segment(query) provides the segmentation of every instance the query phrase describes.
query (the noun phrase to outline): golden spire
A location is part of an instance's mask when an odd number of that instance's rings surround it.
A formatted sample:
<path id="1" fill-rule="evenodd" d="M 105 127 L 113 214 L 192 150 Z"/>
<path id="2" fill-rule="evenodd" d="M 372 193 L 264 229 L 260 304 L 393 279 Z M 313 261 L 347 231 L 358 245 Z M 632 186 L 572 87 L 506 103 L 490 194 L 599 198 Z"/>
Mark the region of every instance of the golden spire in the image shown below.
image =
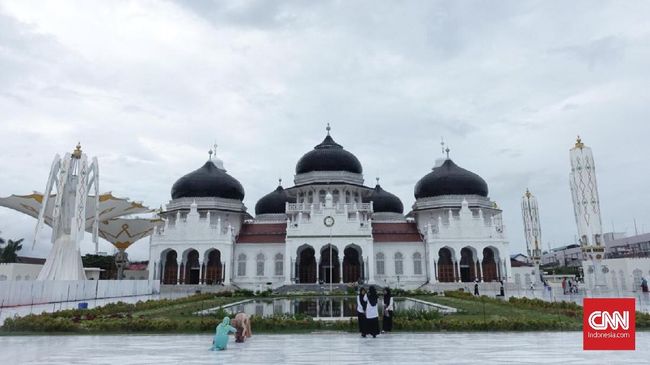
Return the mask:
<path id="1" fill-rule="evenodd" d="M 72 154 L 72 157 L 75 158 L 80 159 L 82 154 L 80 142 L 78 142 L 75 149 Z"/>
<path id="2" fill-rule="evenodd" d="M 576 148 L 580 148 L 581 150 L 584 146 L 584 145 L 581 140 L 580 136 L 578 135 L 576 140 L 575 147 Z"/>
<path id="3" fill-rule="evenodd" d="M 529 190 L 528 187 L 525 194 L 525 196 L 528 198 L 530 198 L 532 195 Z"/>

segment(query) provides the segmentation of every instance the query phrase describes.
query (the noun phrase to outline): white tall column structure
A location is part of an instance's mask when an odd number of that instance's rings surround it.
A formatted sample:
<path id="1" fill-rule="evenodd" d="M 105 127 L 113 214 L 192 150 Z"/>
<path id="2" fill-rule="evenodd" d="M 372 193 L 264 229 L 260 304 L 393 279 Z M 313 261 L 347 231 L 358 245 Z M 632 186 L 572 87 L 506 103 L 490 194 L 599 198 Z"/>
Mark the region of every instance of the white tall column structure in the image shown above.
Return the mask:
<path id="1" fill-rule="evenodd" d="M 539 220 L 539 212 L 537 200 L 533 194 L 527 189 L 526 192 L 522 198 L 521 204 L 524 227 L 524 231 L 527 247 L 528 255 L 533 262 L 535 269 L 535 277 L 533 281 L 536 287 L 541 280 L 539 267 L 541 258 L 541 226 Z"/>
<path id="2" fill-rule="evenodd" d="M 601 286 L 605 285 L 603 276 L 601 272 L 600 262 L 604 257 L 604 246 L 602 242 L 602 227 L 594 160 L 591 149 L 584 144 L 578 135 L 575 145 L 570 151 L 571 170 L 570 175 L 570 185 L 573 201 L 576 223 L 584 258 L 592 261 L 596 286 Z"/>

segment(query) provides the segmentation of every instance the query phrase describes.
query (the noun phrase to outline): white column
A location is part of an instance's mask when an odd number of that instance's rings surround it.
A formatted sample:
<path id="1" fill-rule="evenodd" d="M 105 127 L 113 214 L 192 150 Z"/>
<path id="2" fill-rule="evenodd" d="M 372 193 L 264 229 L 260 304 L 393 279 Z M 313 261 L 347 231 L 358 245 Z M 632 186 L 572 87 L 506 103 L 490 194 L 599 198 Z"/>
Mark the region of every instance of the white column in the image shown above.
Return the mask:
<path id="1" fill-rule="evenodd" d="M 319 253 L 315 255 L 316 263 L 316 283 L 319 283 L 320 277 L 320 259 L 321 261 L 320 254 L 320 250 Z"/>
<path id="2" fill-rule="evenodd" d="M 339 258 L 339 280 L 340 278 L 339 283 L 343 283 L 343 259 L 341 258 Z"/>
<path id="3" fill-rule="evenodd" d="M 224 251 L 227 251 L 225 257 L 230 258 L 232 259 L 228 260 L 224 260 L 226 267 L 221 269 L 225 269 L 224 278 L 224 285 L 230 285 L 231 283 L 231 278 L 232 268 L 234 260 L 232 260 L 233 254 L 233 246 L 231 245 Z"/>
<path id="4" fill-rule="evenodd" d="M 367 255 L 368 267 L 368 283 L 371 284 L 375 284 L 375 267 L 376 259 L 374 253 L 374 247 L 372 238 L 368 240 L 368 245 L 367 243 L 366 247 L 368 251 Z M 363 250 L 362 253 L 363 255 Z"/>
<path id="5" fill-rule="evenodd" d="M 457 275 L 456 280 L 456 282 L 461 282 L 460 265 L 460 261 L 455 261 L 454 264 L 455 270 Z"/>
<path id="6" fill-rule="evenodd" d="M 291 264 L 291 258 L 292 260 L 290 253 L 289 245 L 288 241 L 285 245 L 284 264 L 283 270 L 284 274 L 284 284 L 286 285 L 290 285 L 291 283 L 291 269 L 292 271 Z"/>
<path id="7" fill-rule="evenodd" d="M 437 262 L 439 258 L 438 252 L 434 252 L 430 248 L 430 257 L 429 272 L 430 282 L 435 283 L 439 282 L 438 281 L 437 272 Z"/>
<path id="8" fill-rule="evenodd" d="M 479 275 L 479 281 L 482 282 L 484 281 L 482 269 L 483 255 L 482 251 L 480 251 L 477 256 L 479 271 L 478 269 Z"/>
<path id="9" fill-rule="evenodd" d="M 181 276 L 181 271 L 182 259 L 181 261 L 177 261 L 177 275 L 176 284 L 179 284 L 180 282 Z"/>

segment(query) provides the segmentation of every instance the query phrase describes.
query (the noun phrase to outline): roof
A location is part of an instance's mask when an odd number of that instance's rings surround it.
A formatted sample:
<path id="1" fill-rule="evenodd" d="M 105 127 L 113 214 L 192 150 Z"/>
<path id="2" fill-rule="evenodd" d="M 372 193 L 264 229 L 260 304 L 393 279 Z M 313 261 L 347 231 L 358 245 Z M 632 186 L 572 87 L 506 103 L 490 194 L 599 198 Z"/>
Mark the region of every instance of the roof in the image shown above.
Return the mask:
<path id="1" fill-rule="evenodd" d="M 246 223 L 242 225 L 238 235 L 236 238 L 236 243 L 285 243 L 286 233 L 286 223 L 253 224 L 249 223 Z"/>
<path id="2" fill-rule="evenodd" d="M 16 261 L 16 263 L 31 264 L 36 264 L 43 265 L 47 259 L 43 258 L 38 258 L 21 256 L 17 256 Z"/>
<path id="3" fill-rule="evenodd" d="M 407 222 L 403 223 L 372 223 L 373 230 L 372 233 L 374 242 L 423 242 L 423 239 L 415 223 L 410 223 Z"/>

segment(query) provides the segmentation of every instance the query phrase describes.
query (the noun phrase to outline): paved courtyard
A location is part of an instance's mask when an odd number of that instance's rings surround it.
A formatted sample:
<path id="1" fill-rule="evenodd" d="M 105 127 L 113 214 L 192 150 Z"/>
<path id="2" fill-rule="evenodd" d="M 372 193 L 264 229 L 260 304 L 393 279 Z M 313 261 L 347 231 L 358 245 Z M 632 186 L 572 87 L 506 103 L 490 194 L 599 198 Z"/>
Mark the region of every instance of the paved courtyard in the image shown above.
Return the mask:
<path id="1" fill-rule="evenodd" d="M 650 343 L 650 333 L 637 333 L 637 351 L 582 351 L 582 332 L 529 333 L 398 333 L 363 339 L 353 334 L 332 333 L 294 335 L 257 335 L 243 344 L 236 344 L 231 340 L 228 350 L 221 352 L 209 351 L 211 337 L 207 335 L 95 336 L 30 336 L 0 337 L 0 364 L 139 364 L 373 364 L 486 364 L 503 363 L 538 364 L 647 364 L 650 357 L 650 349 L 645 345 Z"/>

